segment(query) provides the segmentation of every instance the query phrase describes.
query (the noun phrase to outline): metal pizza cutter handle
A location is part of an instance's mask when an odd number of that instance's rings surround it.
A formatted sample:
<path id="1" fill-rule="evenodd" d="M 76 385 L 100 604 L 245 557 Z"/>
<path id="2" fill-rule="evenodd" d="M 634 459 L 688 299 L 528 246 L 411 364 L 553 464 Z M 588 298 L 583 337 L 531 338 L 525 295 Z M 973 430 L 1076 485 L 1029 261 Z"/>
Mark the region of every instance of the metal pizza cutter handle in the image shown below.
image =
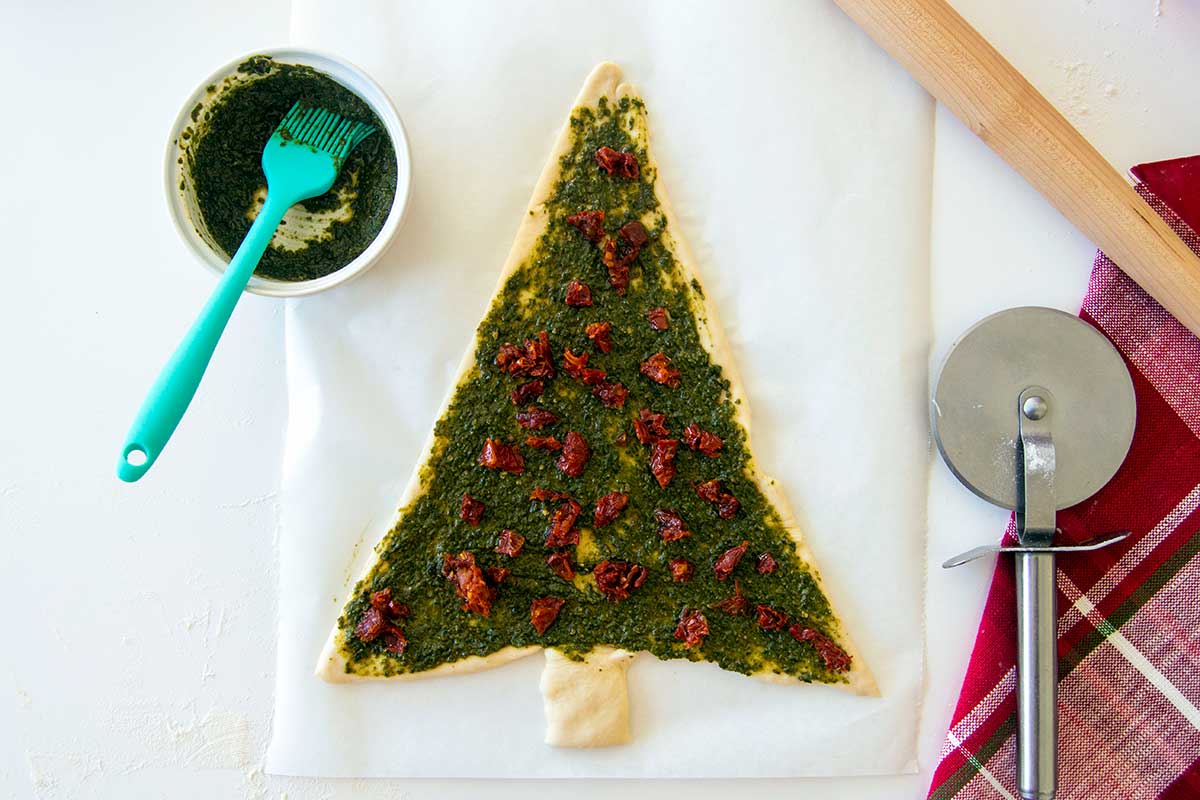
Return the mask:
<path id="1" fill-rule="evenodd" d="M 975 325 L 956 342 L 943 365 L 932 397 L 932 428 L 939 450 L 953 473 L 977 495 L 1017 513 L 1018 547 L 980 547 L 945 562 L 944 567 L 958 566 L 991 551 L 1015 553 L 1018 653 L 1018 792 L 1023 800 L 1052 800 L 1057 786 L 1057 625 L 1055 553 L 1097 549 L 1123 539 L 1129 533 L 1110 534 L 1076 546 L 1053 546 L 1057 511 L 1087 499 L 1108 482 L 1124 460 L 1132 440 L 1136 409 L 1132 382 L 1123 360 L 1107 339 L 1080 319 L 1051 308 L 1023 307 L 997 313 Z"/>

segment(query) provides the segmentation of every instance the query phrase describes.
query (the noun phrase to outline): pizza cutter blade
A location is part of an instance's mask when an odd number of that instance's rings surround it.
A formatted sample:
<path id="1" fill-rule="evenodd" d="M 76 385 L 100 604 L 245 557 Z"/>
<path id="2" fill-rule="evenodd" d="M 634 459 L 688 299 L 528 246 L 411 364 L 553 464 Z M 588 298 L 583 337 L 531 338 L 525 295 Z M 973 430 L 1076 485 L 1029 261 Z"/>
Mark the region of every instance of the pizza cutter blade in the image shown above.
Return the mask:
<path id="1" fill-rule="evenodd" d="M 1111 479 L 1127 455 L 1135 428 L 1136 404 L 1131 377 L 1120 355 L 1104 336 L 1079 318 L 1050 308 L 1022 307 L 999 312 L 975 324 L 954 344 L 940 371 L 931 400 L 932 432 L 943 459 L 960 481 L 980 497 L 1017 513 L 1018 546 L 995 548 L 1015 555 L 1018 635 L 1018 790 L 1022 800 L 1051 800 L 1057 788 L 1057 743 L 1056 553 L 1096 549 L 1124 538 L 1127 531 L 1075 546 L 1055 546 L 1056 512 L 1089 498 Z M 944 564 L 948 567 L 969 561 L 961 556 Z"/>

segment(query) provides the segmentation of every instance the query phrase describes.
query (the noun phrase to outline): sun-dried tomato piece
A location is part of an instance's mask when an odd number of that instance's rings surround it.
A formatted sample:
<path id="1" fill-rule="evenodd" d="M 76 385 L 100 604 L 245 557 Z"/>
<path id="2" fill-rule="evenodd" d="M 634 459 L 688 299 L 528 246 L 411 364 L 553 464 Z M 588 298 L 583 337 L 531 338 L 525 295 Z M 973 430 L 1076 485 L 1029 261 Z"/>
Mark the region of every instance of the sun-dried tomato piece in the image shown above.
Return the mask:
<path id="1" fill-rule="evenodd" d="M 653 443 L 649 461 L 650 469 L 662 489 L 666 488 L 676 474 L 676 467 L 674 462 L 678 445 L 678 440 L 672 439 L 659 439 Z"/>
<path id="2" fill-rule="evenodd" d="M 663 331 L 669 329 L 669 323 L 666 309 L 662 307 L 651 308 L 647 313 L 647 318 L 652 329 L 656 331 Z"/>
<path id="3" fill-rule="evenodd" d="M 629 394 L 627 389 L 623 384 L 614 382 L 612 383 L 606 382 L 598 385 L 593 388 L 593 395 L 599 399 L 606 408 L 622 408 L 627 400 Z"/>
<path id="4" fill-rule="evenodd" d="M 371 606 L 381 611 L 387 608 L 388 603 L 392 600 L 393 596 L 392 589 L 388 587 L 373 593 L 369 596 L 369 602 Z"/>
<path id="5" fill-rule="evenodd" d="M 580 533 L 578 529 L 573 527 L 567 528 L 555 528 L 552 524 L 548 531 L 545 545 L 552 548 L 559 547 L 570 547 L 578 544 L 580 540 Z"/>
<path id="6" fill-rule="evenodd" d="M 539 635 L 544 634 L 555 621 L 566 600 L 553 596 L 547 596 L 534 599 L 531 604 L 530 613 L 530 622 Z"/>
<path id="7" fill-rule="evenodd" d="M 574 354 L 569 347 L 564 350 L 563 363 L 563 368 L 566 373 L 573 377 L 577 377 L 580 372 L 586 368 L 590 355 L 589 353 Z"/>
<path id="8" fill-rule="evenodd" d="M 714 564 L 714 572 L 718 581 L 722 581 L 726 580 L 738 564 L 748 548 L 748 541 L 743 541 L 740 545 L 730 548 L 723 552 Z"/>
<path id="9" fill-rule="evenodd" d="M 672 366 L 671 359 L 660 351 L 654 354 L 641 364 L 640 371 L 643 375 L 655 382 L 676 389 L 680 384 L 681 372 Z"/>
<path id="10" fill-rule="evenodd" d="M 514 367 L 525 357 L 526 351 L 521 347 L 505 341 L 500 347 L 495 358 L 496 364 L 503 370 L 512 370 L 521 369 L 524 367 L 518 366 Z"/>
<path id="11" fill-rule="evenodd" d="M 630 267 L 638 252 L 637 248 L 624 248 L 623 252 L 619 252 L 617 240 L 612 237 L 608 237 L 604 241 L 602 249 L 602 259 L 608 272 L 610 285 L 622 296 L 625 294 L 630 282 Z"/>
<path id="12" fill-rule="evenodd" d="M 630 265 L 624 262 L 620 262 L 608 267 L 609 278 L 609 282 L 619 296 L 625 296 L 631 281 L 630 276 Z"/>
<path id="13" fill-rule="evenodd" d="M 787 631 L 799 642 L 810 642 L 816 649 L 823 661 L 826 669 L 835 672 L 843 672 L 849 669 L 853 658 L 825 635 L 811 628 L 805 627 L 797 623 L 791 626 Z"/>
<path id="14" fill-rule="evenodd" d="M 643 408 L 639 410 L 639 418 L 647 424 L 651 433 L 658 437 L 664 437 L 670 435 L 665 423 L 665 414 L 652 412 L 651 410 Z"/>
<path id="15" fill-rule="evenodd" d="M 456 594 L 465 601 L 462 608 L 467 611 L 478 613 L 486 617 L 490 614 L 494 593 L 492 588 L 488 585 L 483 572 L 476 563 L 474 554 L 468 550 L 454 556 L 445 553 L 442 572 L 454 585 Z"/>
<path id="16" fill-rule="evenodd" d="M 503 370 L 513 375 L 520 375 L 532 377 L 553 377 L 555 373 L 550 348 L 548 333 L 544 330 L 538 333 L 536 340 L 525 339 L 523 348 L 506 342 L 501 347 L 496 358 L 496 364 Z"/>
<path id="17" fill-rule="evenodd" d="M 649 236 L 645 228 L 641 222 L 637 220 L 632 220 L 623 225 L 619 230 L 620 237 L 630 245 L 636 248 L 642 248 L 649 240 Z"/>
<path id="18" fill-rule="evenodd" d="M 740 580 L 735 579 L 734 584 L 734 593 L 729 597 L 712 605 L 711 607 L 731 615 L 741 615 L 747 612 L 748 602 L 741 590 Z"/>
<path id="19" fill-rule="evenodd" d="M 698 443 L 695 449 L 709 457 L 716 457 L 720 452 L 724 444 L 723 439 L 708 431 L 701 431 L 700 438 Z"/>
<path id="20" fill-rule="evenodd" d="M 619 247 L 619 243 L 617 239 L 613 237 L 607 237 L 604 241 L 601 247 L 603 262 L 610 273 L 610 282 L 612 282 L 612 271 L 620 262 L 618 253 Z"/>
<path id="21" fill-rule="evenodd" d="M 388 625 L 382 634 L 384 649 L 387 651 L 400 656 L 407 649 L 408 642 L 403 630 L 395 625 Z"/>
<path id="22" fill-rule="evenodd" d="M 628 443 L 628 436 L 626 432 L 623 432 L 618 435 L 614 441 L 615 445 L 622 448 L 626 447 Z"/>
<path id="23" fill-rule="evenodd" d="M 530 500 L 547 501 L 551 502 L 561 500 L 570 499 L 570 494 L 556 490 L 547 489 L 543 487 L 535 487 L 530 495 Z"/>
<path id="24" fill-rule="evenodd" d="M 535 406 L 532 406 L 523 411 L 518 411 L 516 415 L 516 419 L 520 427 L 525 429 L 536 430 L 555 424 L 559 421 L 559 417 L 549 410 Z"/>
<path id="25" fill-rule="evenodd" d="M 372 606 L 367 608 L 355 629 L 355 636 L 363 642 L 369 643 L 373 641 L 382 633 L 386 626 L 386 622 L 382 613 L 379 609 Z"/>
<path id="26" fill-rule="evenodd" d="M 773 556 L 768 552 L 763 552 L 758 557 L 756 565 L 756 569 L 759 574 L 771 574 L 776 570 L 777 563 Z"/>
<path id="27" fill-rule="evenodd" d="M 545 542 L 546 546 L 551 548 L 568 546 L 578 544 L 579 540 L 579 531 L 573 527 L 582 511 L 582 505 L 569 497 L 551 514 Z"/>
<path id="28" fill-rule="evenodd" d="M 652 412 L 648 409 L 639 409 L 639 419 L 634 421 L 635 434 L 641 444 L 652 444 L 660 438 L 668 436 L 668 431 L 665 424 L 665 415 Z"/>
<path id="29" fill-rule="evenodd" d="M 690 531 L 686 529 L 684 522 L 676 511 L 668 509 L 656 509 L 653 514 L 658 524 L 658 534 L 664 542 L 673 542 L 692 535 Z"/>
<path id="30" fill-rule="evenodd" d="M 580 371 L 576 378 L 586 385 L 594 386 L 604 382 L 607 376 L 605 370 L 597 368 L 587 368 Z"/>
<path id="31" fill-rule="evenodd" d="M 497 469 L 515 474 L 521 474 L 524 469 L 524 460 L 516 445 L 506 445 L 498 439 L 487 438 L 477 462 L 480 465 L 492 469 Z"/>
<path id="32" fill-rule="evenodd" d="M 568 431 L 564 440 L 562 452 L 556 464 L 559 470 L 571 477 L 578 477 L 582 474 L 590 453 L 588 446 L 583 436 L 575 431 Z"/>
<path id="33" fill-rule="evenodd" d="M 648 576 L 648 572 L 646 568 L 635 563 L 610 560 L 606 559 L 598 563 L 593 570 L 593 576 L 600 591 L 609 601 L 618 602 L 628 598 L 631 592 L 644 584 Z"/>
<path id="34" fill-rule="evenodd" d="M 628 505 L 629 495 L 618 491 L 613 491 L 598 499 L 595 506 L 593 523 L 594 527 L 603 527 L 613 522 L 623 509 Z"/>
<path id="35" fill-rule="evenodd" d="M 588 385 L 595 385 L 604 381 L 606 374 L 604 370 L 586 367 L 591 354 L 585 352 L 580 355 L 575 354 L 567 347 L 563 355 L 564 370 L 572 377 Z"/>
<path id="36" fill-rule="evenodd" d="M 574 568 L 571 562 L 569 551 L 555 551 L 548 557 L 546 562 L 554 574 L 560 578 L 567 581 L 572 581 L 575 576 Z"/>
<path id="37" fill-rule="evenodd" d="M 787 614 L 773 607 L 761 604 L 756 605 L 757 617 L 756 622 L 762 630 L 773 631 L 781 630 L 787 625 L 789 618 Z"/>
<path id="38" fill-rule="evenodd" d="M 691 580 L 694 575 L 695 569 L 693 564 L 685 558 L 677 558 L 670 561 L 668 565 L 671 577 L 673 582 L 686 582 Z"/>
<path id="39" fill-rule="evenodd" d="M 588 324 L 585 329 L 586 334 L 601 352 L 606 353 L 612 352 L 613 344 L 611 338 L 611 323 L 608 321 L 601 321 Z"/>
<path id="40" fill-rule="evenodd" d="M 732 519 L 740 509 L 740 503 L 732 494 L 724 490 L 718 478 L 696 485 L 697 495 L 707 501 L 714 504 L 720 517 L 724 519 Z"/>
<path id="41" fill-rule="evenodd" d="M 565 297 L 565 304 L 572 307 L 586 307 L 592 305 L 591 290 L 587 285 L 577 280 L 571 280 L 568 284 Z"/>
<path id="42" fill-rule="evenodd" d="M 636 156 L 631 153 L 617 151 L 604 145 L 595 151 L 594 157 L 597 164 L 609 174 L 632 180 L 636 180 L 639 176 L 639 166 Z"/>
<path id="43" fill-rule="evenodd" d="M 510 557 L 516 557 L 521 551 L 525 542 L 525 538 L 520 534 L 508 529 L 503 529 L 500 534 L 497 545 L 493 552 Z"/>
<path id="44" fill-rule="evenodd" d="M 389 587 L 371 594 L 369 600 L 371 607 L 387 617 L 396 618 L 407 618 L 410 612 L 408 606 L 393 598 L 392 589 Z"/>
<path id="45" fill-rule="evenodd" d="M 701 645 L 704 639 L 709 633 L 708 621 L 700 610 L 685 608 L 681 612 L 680 620 L 674 632 L 675 638 L 683 642 L 685 648 Z"/>
<path id="46" fill-rule="evenodd" d="M 483 502 L 470 496 L 469 494 L 464 493 L 461 500 L 460 512 L 460 516 L 469 526 L 476 527 L 479 525 L 486 507 Z"/>
<path id="47" fill-rule="evenodd" d="M 511 570 L 507 568 L 494 566 L 487 568 L 486 573 L 489 583 L 493 586 L 497 586 L 505 581 L 511 574 Z"/>
<path id="48" fill-rule="evenodd" d="M 545 388 L 543 380 L 536 379 L 535 380 L 524 383 L 515 388 L 510 394 L 510 398 L 514 405 L 521 406 L 529 403 L 543 394 Z"/>
<path id="49" fill-rule="evenodd" d="M 740 508 L 740 502 L 732 494 L 726 493 L 721 498 L 717 505 L 718 515 L 723 519 L 732 519 L 738 512 Z"/>
<path id="50" fill-rule="evenodd" d="M 684 440 L 690 449 L 699 451 L 709 457 L 716 457 L 723 446 L 723 440 L 716 435 L 702 429 L 695 423 L 690 423 L 683 431 Z"/>
<path id="51" fill-rule="evenodd" d="M 561 450 L 563 446 L 561 442 L 553 436 L 531 436 L 526 436 L 525 443 L 529 448 L 551 451 L 557 451 Z"/>
<path id="52" fill-rule="evenodd" d="M 609 274 L 609 283 L 623 297 L 630 282 L 630 268 L 648 239 L 646 232 L 640 222 L 633 221 L 623 226 L 618 237 L 607 236 L 602 245 L 602 260 Z"/>
<path id="53" fill-rule="evenodd" d="M 598 243 L 604 237 L 605 233 L 603 225 L 606 213 L 602 210 L 586 210 L 567 216 L 567 222 L 575 227 L 592 243 Z"/>

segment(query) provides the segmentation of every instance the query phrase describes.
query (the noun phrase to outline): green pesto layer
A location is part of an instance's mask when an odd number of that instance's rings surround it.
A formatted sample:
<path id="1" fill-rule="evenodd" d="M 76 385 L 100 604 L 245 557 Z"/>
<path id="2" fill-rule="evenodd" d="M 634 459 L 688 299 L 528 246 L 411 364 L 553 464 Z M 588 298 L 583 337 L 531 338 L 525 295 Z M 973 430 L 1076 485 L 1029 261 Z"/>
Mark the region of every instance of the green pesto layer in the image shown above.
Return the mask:
<path id="1" fill-rule="evenodd" d="M 702 343 L 695 316 L 702 303 L 700 286 L 686 275 L 663 241 L 665 223 L 645 156 L 645 113 L 640 101 L 627 99 L 577 110 L 571 120 L 571 147 L 561 160 L 561 177 L 546 205 L 550 221 L 529 258 L 508 278 L 479 328 L 474 363 L 436 427 L 431 457 L 421 475 L 421 490 L 377 548 L 380 560 L 357 586 L 340 620 L 348 673 L 387 675 L 425 670 L 470 656 L 485 656 L 508 646 L 548 645 L 577 656 L 600 644 L 653 653 L 658 657 L 709 660 L 738 673 L 781 672 L 806 681 L 839 682 L 845 676 L 826 669 L 812 645 L 797 642 L 785 631 L 765 632 L 756 625 L 753 606 L 759 602 L 780 609 L 796 621 L 840 640 L 837 624 L 813 574 L 797 555 L 795 543 L 751 474 L 745 431 L 737 422 L 727 380 Z M 520 343 L 548 330 L 558 372 L 537 404 L 556 413 L 562 422 L 536 434 L 563 437 L 568 429 L 582 433 L 592 452 L 581 478 L 565 477 L 554 465 L 557 455 L 522 447 L 526 470 L 519 476 L 476 465 L 485 437 L 521 443 L 529 432 L 518 427 L 509 391 L 529 378 L 510 377 L 494 364 L 501 343 Z M 713 459 L 679 444 L 676 478 L 663 490 L 648 469 L 649 447 L 637 443 L 631 424 L 641 407 L 665 414 L 671 437 L 681 439 L 684 426 L 693 422 L 725 439 L 721 454 Z M 643 221 L 652 238 L 633 265 L 628 293 L 622 298 L 610 287 L 600 251 L 565 219 L 587 208 L 606 210 L 605 229 L 611 234 L 631 219 Z M 528 499 L 534 486 L 567 491 L 584 505 L 575 582 L 551 574 L 543 541 L 552 504 Z M 444 555 L 472 550 L 481 567 L 506 567 L 513 573 L 499 588 L 489 617 L 468 613 L 441 571 Z M 371 593 L 388 587 L 412 609 L 403 626 L 409 645 L 400 657 L 385 652 L 381 641 L 363 643 L 353 634 Z M 560 368 L 565 347 L 592 355 L 588 366 L 601 368 L 631 391 L 624 409 L 608 409 Z M 648 566 L 649 580 L 622 603 L 607 602 L 586 573 L 606 557 Z M 601 145 L 637 154 L 642 174 L 635 182 L 599 170 L 592 155 Z M 736 518 L 725 520 L 694 492 L 694 484 L 718 477 L 742 504 Z M 688 650 L 673 635 L 682 607 L 702 609 L 711 630 L 702 645 Z M 663 350 L 683 375 L 678 389 L 655 384 L 638 372 L 641 361 Z M 591 529 L 594 499 L 615 490 L 630 494 L 629 505 L 611 526 Z M 530 600 L 549 594 L 567 600 L 553 626 L 540 636 L 529 623 Z M 659 539 L 653 511 L 672 508 L 682 516 L 693 536 L 667 544 Z M 719 583 L 711 567 L 720 553 L 746 540 L 750 548 L 730 579 Z M 608 355 L 598 352 L 583 332 L 588 322 L 611 321 L 614 348 Z M 736 577 L 751 605 L 747 615 L 731 616 L 709 606 L 731 596 Z M 521 554 L 513 559 L 493 552 L 500 530 L 513 529 L 528 539 Z M 575 309 L 564 304 L 565 286 L 574 278 L 591 286 L 593 306 Z M 464 492 L 487 504 L 482 524 L 473 528 L 458 517 Z M 666 563 L 681 556 L 696 565 L 693 580 L 672 583 Z M 647 322 L 647 309 L 662 306 L 669 310 L 670 329 L 656 332 Z M 758 574 L 754 561 L 767 551 L 779 562 L 773 574 Z"/>

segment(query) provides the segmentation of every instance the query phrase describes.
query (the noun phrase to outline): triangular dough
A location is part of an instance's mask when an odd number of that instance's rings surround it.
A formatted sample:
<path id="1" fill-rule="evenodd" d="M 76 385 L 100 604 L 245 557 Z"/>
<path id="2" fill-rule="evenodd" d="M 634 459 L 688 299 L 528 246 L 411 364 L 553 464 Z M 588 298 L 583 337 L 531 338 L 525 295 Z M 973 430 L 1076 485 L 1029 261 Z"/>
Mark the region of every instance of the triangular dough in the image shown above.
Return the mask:
<path id="1" fill-rule="evenodd" d="M 331 682 L 379 678 L 404 679 L 480 671 L 553 646 L 543 683 L 553 744 L 581 746 L 624 741 L 624 667 L 631 652 L 709 661 L 774 682 L 829 682 L 862 694 L 877 694 L 875 683 L 830 606 L 813 557 L 776 482 L 757 473 L 751 456 L 749 407 L 717 318 L 703 291 L 650 153 L 645 108 L 616 65 L 605 63 L 590 74 L 536 187 L 504 268 L 490 309 L 467 353 L 418 468 L 401 499 L 398 521 L 382 541 L 322 652 L 316 673 Z M 522 344 L 548 329 L 555 376 L 542 379 L 546 394 L 529 402 L 557 413 L 562 420 L 538 431 L 518 428 L 509 392 L 534 377 L 509 374 L 496 363 L 502 343 Z M 567 501 L 530 501 L 532 486 L 568 492 L 584 507 L 575 528 L 583 540 L 565 549 L 577 571 L 571 582 L 555 576 L 546 562 L 547 515 Z M 675 477 L 663 488 L 647 466 L 654 446 L 638 443 L 633 424 L 642 408 L 665 414 L 669 439 L 678 440 Z M 581 475 L 573 478 L 554 466 L 560 454 L 526 447 L 526 435 L 564 437 L 569 429 L 582 432 L 591 452 Z M 469 551 L 481 567 L 508 567 L 511 577 L 475 586 L 490 598 L 488 616 L 464 597 L 451 559 Z M 564 349 L 591 357 L 587 367 L 607 369 L 606 383 L 620 381 L 630 392 L 622 408 L 607 407 L 564 363 Z M 649 571 L 644 585 L 603 597 L 591 572 L 601 558 L 639 564 Z M 591 731 L 576 707 L 595 706 L 597 662 L 610 665 L 602 681 L 614 681 L 612 666 L 619 664 L 619 709 L 606 709 L 599 730 Z M 520 475 L 475 464 L 485 438 L 519 446 L 525 467 Z M 638 179 L 607 173 L 593 154 L 603 142 L 637 155 Z M 710 632 L 693 648 L 673 635 L 684 606 L 704 614 Z M 713 478 L 738 498 L 742 508 L 725 519 L 694 487 Z M 658 350 L 684 373 L 679 387 L 652 381 L 638 366 Z M 553 595 L 565 601 L 557 620 L 541 635 L 530 624 L 530 600 Z M 582 210 L 606 210 L 606 237 L 593 244 L 564 217 Z M 608 526 L 593 525 L 593 502 L 616 489 L 629 496 L 629 503 Z M 713 457 L 687 446 L 683 428 L 694 421 L 725 439 Z M 628 291 L 617 293 L 602 254 L 608 238 L 617 260 L 632 251 Z M 691 535 L 679 540 L 660 538 L 655 510 L 677 509 Z M 753 543 L 729 577 L 720 580 L 713 567 L 725 551 L 745 540 Z M 639 254 L 616 230 L 637 216 L 651 240 Z M 386 588 L 410 613 L 382 609 L 367 625 L 371 594 Z M 513 529 L 527 539 L 519 556 L 494 552 L 500 529 Z M 588 284 L 593 305 L 569 308 L 564 299 L 569 278 Z M 586 323 L 611 320 L 611 354 L 584 335 Z M 459 516 L 463 492 L 485 503 L 483 519 L 473 526 Z M 735 579 L 748 601 L 747 612 L 736 616 L 713 607 L 734 594 Z M 759 626 L 758 603 L 786 613 L 789 622 L 771 631 Z M 686 557 L 695 569 L 691 581 L 672 582 L 668 561 Z M 668 308 L 668 330 L 658 331 L 646 319 L 651 305 Z M 757 570 L 759 553 L 769 552 L 778 565 L 772 573 Z M 400 647 L 392 625 L 405 632 L 407 647 L 399 656 L 388 651 Z M 479 574 L 460 561 L 464 585 Z M 839 652 L 850 657 L 849 669 L 838 663 Z"/>

